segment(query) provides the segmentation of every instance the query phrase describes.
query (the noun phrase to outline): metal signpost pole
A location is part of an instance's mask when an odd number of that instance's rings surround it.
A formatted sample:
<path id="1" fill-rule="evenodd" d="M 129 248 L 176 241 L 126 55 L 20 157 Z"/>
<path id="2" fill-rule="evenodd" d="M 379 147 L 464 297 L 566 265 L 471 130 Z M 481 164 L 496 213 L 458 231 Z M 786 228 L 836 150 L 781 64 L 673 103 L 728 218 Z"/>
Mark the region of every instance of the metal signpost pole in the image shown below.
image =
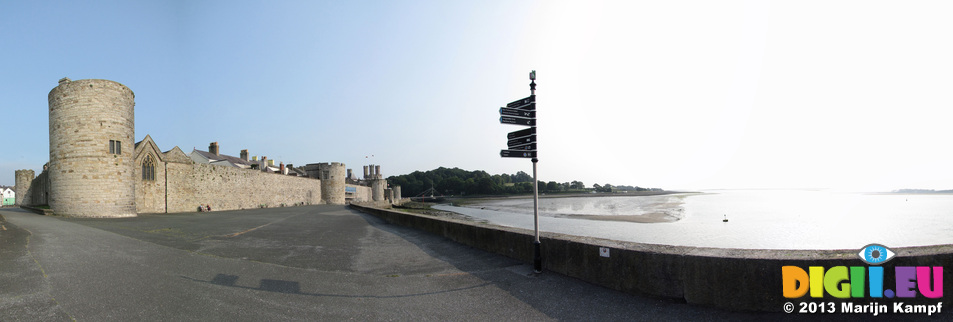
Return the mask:
<path id="1" fill-rule="evenodd" d="M 501 150 L 500 156 L 508 158 L 530 158 L 533 164 L 534 220 L 534 273 L 542 273 L 542 264 L 539 233 L 538 198 L 539 183 L 537 173 L 537 152 L 535 86 L 535 69 L 530 73 L 531 85 L 531 96 L 508 103 L 506 107 L 500 108 L 500 123 L 530 127 L 526 129 L 512 132 L 507 135 L 507 150 Z"/>
<path id="2" fill-rule="evenodd" d="M 538 158 L 534 157 L 531 160 L 533 165 L 534 211 L 534 273 L 542 273 L 541 243 L 539 237 L 539 227 L 538 204 L 538 185 L 537 166 Z M 535 86 L 536 88 L 535 79 L 536 77 L 534 69 L 530 74 L 531 84 L 530 83 L 531 95 L 535 103 Z M 535 111 L 533 116 L 535 117 Z"/>
<path id="3" fill-rule="evenodd" d="M 542 273 L 542 264 L 539 233 L 538 201 L 538 190 L 537 167 L 538 158 L 532 158 L 533 170 L 534 192 L 534 273 Z"/>

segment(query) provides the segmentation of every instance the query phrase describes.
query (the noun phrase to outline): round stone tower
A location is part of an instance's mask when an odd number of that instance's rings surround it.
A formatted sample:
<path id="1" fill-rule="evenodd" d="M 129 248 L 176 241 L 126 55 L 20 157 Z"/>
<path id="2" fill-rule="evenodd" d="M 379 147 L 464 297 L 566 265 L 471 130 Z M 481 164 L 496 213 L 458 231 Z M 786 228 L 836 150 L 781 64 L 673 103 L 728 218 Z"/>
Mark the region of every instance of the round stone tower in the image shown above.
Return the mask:
<path id="1" fill-rule="evenodd" d="M 383 201 L 386 199 L 384 194 L 386 186 L 386 179 L 375 179 L 370 181 L 370 183 L 372 190 L 372 201 Z"/>
<path id="2" fill-rule="evenodd" d="M 32 206 L 32 194 L 30 190 L 33 181 L 35 177 L 35 172 L 32 170 L 15 170 L 15 205 L 20 206 Z"/>
<path id="3" fill-rule="evenodd" d="M 127 87 L 117 82 L 97 79 L 88 79 L 73 81 L 65 78 L 48 94 L 49 110 L 50 163 L 49 170 L 50 188 L 49 205 L 55 214 L 79 217 L 130 217 L 136 215 L 135 197 L 134 126 L 134 93 Z"/>
<path id="4" fill-rule="evenodd" d="M 392 185 L 393 197 L 393 201 L 394 199 L 395 203 L 400 203 L 401 198 L 402 200 L 402 195 L 401 186 L 397 185 Z"/>
<path id="5" fill-rule="evenodd" d="M 326 204 L 330 204 L 341 205 L 345 204 L 345 188 L 346 168 L 345 164 L 337 162 L 333 162 L 331 163 L 323 163 L 319 164 L 319 169 L 321 184 L 321 190 L 322 198 Z"/>

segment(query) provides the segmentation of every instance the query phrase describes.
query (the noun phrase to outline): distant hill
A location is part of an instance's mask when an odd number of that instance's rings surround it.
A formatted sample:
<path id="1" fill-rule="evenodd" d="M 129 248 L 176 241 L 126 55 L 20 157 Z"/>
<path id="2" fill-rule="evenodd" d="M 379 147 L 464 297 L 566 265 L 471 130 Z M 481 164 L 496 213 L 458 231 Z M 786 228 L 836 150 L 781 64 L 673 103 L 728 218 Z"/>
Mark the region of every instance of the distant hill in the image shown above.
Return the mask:
<path id="1" fill-rule="evenodd" d="M 502 195 L 533 193 L 532 176 L 522 171 L 512 174 L 497 174 L 491 175 L 482 170 L 470 171 L 457 168 L 449 168 L 441 167 L 436 169 L 423 172 L 419 170 L 409 174 L 387 177 L 388 183 L 402 186 L 402 196 L 415 196 L 433 188 L 439 193 L 445 195 Z M 560 182 L 539 180 L 539 193 L 573 193 L 594 191 L 599 192 L 640 191 L 663 191 L 658 188 L 644 188 L 636 186 L 618 186 L 593 184 L 593 188 L 587 188 L 582 181 Z"/>
<path id="2" fill-rule="evenodd" d="M 896 193 L 915 193 L 919 194 L 934 193 L 953 193 L 953 190 L 943 190 L 923 189 L 898 189 L 891 192 Z"/>

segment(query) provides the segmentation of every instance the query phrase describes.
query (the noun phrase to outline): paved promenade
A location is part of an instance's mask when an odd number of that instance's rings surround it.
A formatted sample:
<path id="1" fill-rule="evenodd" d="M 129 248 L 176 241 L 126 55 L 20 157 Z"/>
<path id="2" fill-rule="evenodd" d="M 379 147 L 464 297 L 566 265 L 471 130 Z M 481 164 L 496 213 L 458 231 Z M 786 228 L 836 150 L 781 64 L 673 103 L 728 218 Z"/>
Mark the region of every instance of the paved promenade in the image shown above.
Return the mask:
<path id="1" fill-rule="evenodd" d="M 374 217 L 339 206 L 310 206 L 221 212 L 150 215 L 120 219 L 69 219 L 41 216 L 16 209 L 0 210 L 5 220 L 0 228 L 0 321 L 31 320 L 55 321 L 178 320 L 519 320 L 722 320 L 791 318 L 787 315 L 738 313 L 625 294 L 552 273 L 533 276 L 529 265 L 471 248 L 429 234 L 390 225 Z"/>

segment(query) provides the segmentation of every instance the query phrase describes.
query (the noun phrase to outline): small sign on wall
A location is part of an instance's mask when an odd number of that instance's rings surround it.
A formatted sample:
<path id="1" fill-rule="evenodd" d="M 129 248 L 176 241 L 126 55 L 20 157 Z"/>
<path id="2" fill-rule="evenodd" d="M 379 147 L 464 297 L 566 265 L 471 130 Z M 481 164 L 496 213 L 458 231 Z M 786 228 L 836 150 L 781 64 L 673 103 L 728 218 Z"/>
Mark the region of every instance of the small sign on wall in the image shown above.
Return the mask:
<path id="1" fill-rule="evenodd" d="M 607 247 L 600 247 L 599 252 L 601 257 L 610 257 L 609 248 Z"/>

